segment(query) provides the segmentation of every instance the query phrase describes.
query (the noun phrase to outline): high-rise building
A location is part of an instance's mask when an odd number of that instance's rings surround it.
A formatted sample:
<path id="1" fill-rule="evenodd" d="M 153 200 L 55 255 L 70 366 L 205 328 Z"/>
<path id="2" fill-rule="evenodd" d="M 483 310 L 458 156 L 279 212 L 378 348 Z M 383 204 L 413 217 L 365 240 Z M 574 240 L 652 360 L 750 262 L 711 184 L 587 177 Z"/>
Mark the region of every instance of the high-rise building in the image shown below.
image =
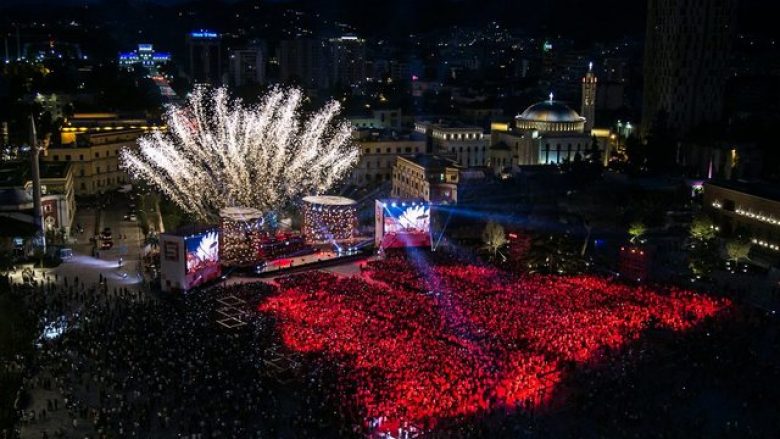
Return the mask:
<path id="1" fill-rule="evenodd" d="M 279 73 L 279 81 L 296 83 L 307 89 L 321 89 L 327 87 L 327 77 L 324 64 L 323 44 L 320 40 L 299 38 L 291 40 L 284 40 L 280 42 L 278 53 Z"/>
<path id="2" fill-rule="evenodd" d="M 199 30 L 187 34 L 186 39 L 186 45 L 188 56 L 188 73 L 192 81 L 202 83 L 208 83 L 214 85 L 221 83 L 222 69 L 222 59 L 220 35 L 218 33 L 206 30 Z"/>
<path id="3" fill-rule="evenodd" d="M 646 136 L 660 114 L 664 114 L 666 127 L 679 137 L 685 136 L 700 125 L 719 121 L 722 116 L 726 71 L 735 25 L 737 0 L 649 0 L 644 63 L 644 93 L 642 131 Z"/>
<path id="4" fill-rule="evenodd" d="M 344 36 L 337 38 L 330 39 L 331 57 L 331 79 L 333 84 L 339 84 L 343 86 L 349 86 L 362 83 L 366 80 L 366 55 L 365 40 L 354 36 Z"/>
<path id="5" fill-rule="evenodd" d="M 585 119 L 585 125 L 584 130 L 587 134 L 593 129 L 595 122 L 595 112 L 597 89 L 597 78 L 593 72 L 593 64 L 590 62 L 588 71 L 582 80 L 582 93 L 581 114 Z"/>
<path id="6" fill-rule="evenodd" d="M 261 47 L 247 47 L 249 48 L 234 50 L 230 51 L 229 60 L 229 76 L 231 84 L 235 86 L 242 86 L 252 84 L 264 84 L 266 80 L 265 61 L 265 54 Z"/>

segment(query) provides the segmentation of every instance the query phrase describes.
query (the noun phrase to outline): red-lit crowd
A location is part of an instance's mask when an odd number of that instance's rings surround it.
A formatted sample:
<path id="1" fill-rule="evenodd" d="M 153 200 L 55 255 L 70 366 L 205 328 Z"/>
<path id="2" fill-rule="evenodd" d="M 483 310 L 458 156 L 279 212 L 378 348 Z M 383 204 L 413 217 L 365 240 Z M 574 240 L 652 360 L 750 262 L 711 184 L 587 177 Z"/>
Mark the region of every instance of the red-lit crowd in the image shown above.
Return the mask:
<path id="1" fill-rule="evenodd" d="M 504 274 L 492 268 L 458 263 L 433 263 L 426 257 L 395 257 L 366 264 L 361 277 L 346 278 L 319 272 L 281 279 L 281 293 L 261 305 L 261 311 L 275 314 L 284 344 L 294 351 L 320 353 L 325 361 L 337 360 L 343 369 L 340 392 L 345 400 L 352 400 L 371 425 L 404 421 L 430 428 L 443 418 L 451 419 L 497 411 L 534 410 L 551 400 L 564 371 L 585 363 L 598 364 L 609 351 L 619 349 L 651 326 L 666 327 L 676 331 L 687 329 L 727 307 L 729 303 L 676 289 L 657 291 L 648 288 L 623 286 L 592 276 L 564 277 L 533 276 L 520 278 Z"/>

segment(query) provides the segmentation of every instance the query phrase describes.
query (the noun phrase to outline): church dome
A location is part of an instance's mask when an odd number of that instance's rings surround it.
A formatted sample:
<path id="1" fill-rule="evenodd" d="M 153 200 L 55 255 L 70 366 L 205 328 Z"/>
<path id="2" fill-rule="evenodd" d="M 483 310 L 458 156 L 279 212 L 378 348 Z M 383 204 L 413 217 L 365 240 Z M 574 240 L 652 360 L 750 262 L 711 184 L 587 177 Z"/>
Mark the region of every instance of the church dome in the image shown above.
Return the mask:
<path id="1" fill-rule="evenodd" d="M 516 129 L 523 130 L 537 131 L 541 133 L 580 133 L 584 132 L 585 118 L 581 117 L 578 113 L 563 103 L 552 99 L 540 102 L 530 106 L 522 113 L 516 117 Z"/>
<path id="2" fill-rule="evenodd" d="M 584 119 L 575 111 L 566 105 L 560 102 L 547 100 L 530 106 L 518 117 L 528 121 L 545 122 L 579 122 Z"/>

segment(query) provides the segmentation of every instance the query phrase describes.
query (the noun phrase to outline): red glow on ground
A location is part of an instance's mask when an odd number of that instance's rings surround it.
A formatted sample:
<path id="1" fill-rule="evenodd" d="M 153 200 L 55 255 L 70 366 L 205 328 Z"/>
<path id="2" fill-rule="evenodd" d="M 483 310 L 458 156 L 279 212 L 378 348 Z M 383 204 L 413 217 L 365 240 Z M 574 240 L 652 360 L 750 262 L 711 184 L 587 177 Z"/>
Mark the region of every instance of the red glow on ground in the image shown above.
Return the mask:
<path id="1" fill-rule="evenodd" d="M 614 284 L 600 278 L 588 276 L 568 277 L 536 276 L 519 279 L 485 268 L 463 265 L 419 268 L 399 259 L 371 263 L 363 278 L 346 278 L 323 273 L 311 273 L 281 280 L 281 292 L 260 306 L 261 311 L 273 313 L 279 318 L 279 330 L 286 346 L 296 351 L 321 354 L 323 360 L 341 366 L 343 384 L 356 383 L 356 394 L 349 395 L 368 418 L 381 417 L 433 426 L 440 419 L 504 408 L 510 409 L 541 405 L 561 379 L 564 365 L 598 363 L 604 347 L 619 348 L 638 337 L 652 318 L 662 327 L 683 331 L 726 307 L 728 303 L 677 289 L 663 294 L 651 289 Z"/>

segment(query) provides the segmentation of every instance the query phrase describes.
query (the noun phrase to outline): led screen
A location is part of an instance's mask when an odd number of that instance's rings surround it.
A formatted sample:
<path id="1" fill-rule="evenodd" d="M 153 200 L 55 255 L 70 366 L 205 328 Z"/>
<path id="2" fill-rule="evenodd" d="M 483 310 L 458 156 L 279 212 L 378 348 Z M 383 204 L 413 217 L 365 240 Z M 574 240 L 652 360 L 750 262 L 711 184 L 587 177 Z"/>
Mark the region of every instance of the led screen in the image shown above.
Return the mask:
<path id="1" fill-rule="evenodd" d="M 383 234 L 382 247 L 386 248 L 409 247 L 422 247 L 431 245 L 430 231 L 430 206 L 421 204 L 412 204 L 400 202 L 393 202 L 384 204 Z"/>
<path id="2" fill-rule="evenodd" d="M 192 288 L 219 277 L 221 274 L 221 267 L 219 257 L 219 240 L 217 230 L 204 233 L 185 238 L 186 256 L 186 265 L 185 269 L 186 283 L 185 289 Z"/>

